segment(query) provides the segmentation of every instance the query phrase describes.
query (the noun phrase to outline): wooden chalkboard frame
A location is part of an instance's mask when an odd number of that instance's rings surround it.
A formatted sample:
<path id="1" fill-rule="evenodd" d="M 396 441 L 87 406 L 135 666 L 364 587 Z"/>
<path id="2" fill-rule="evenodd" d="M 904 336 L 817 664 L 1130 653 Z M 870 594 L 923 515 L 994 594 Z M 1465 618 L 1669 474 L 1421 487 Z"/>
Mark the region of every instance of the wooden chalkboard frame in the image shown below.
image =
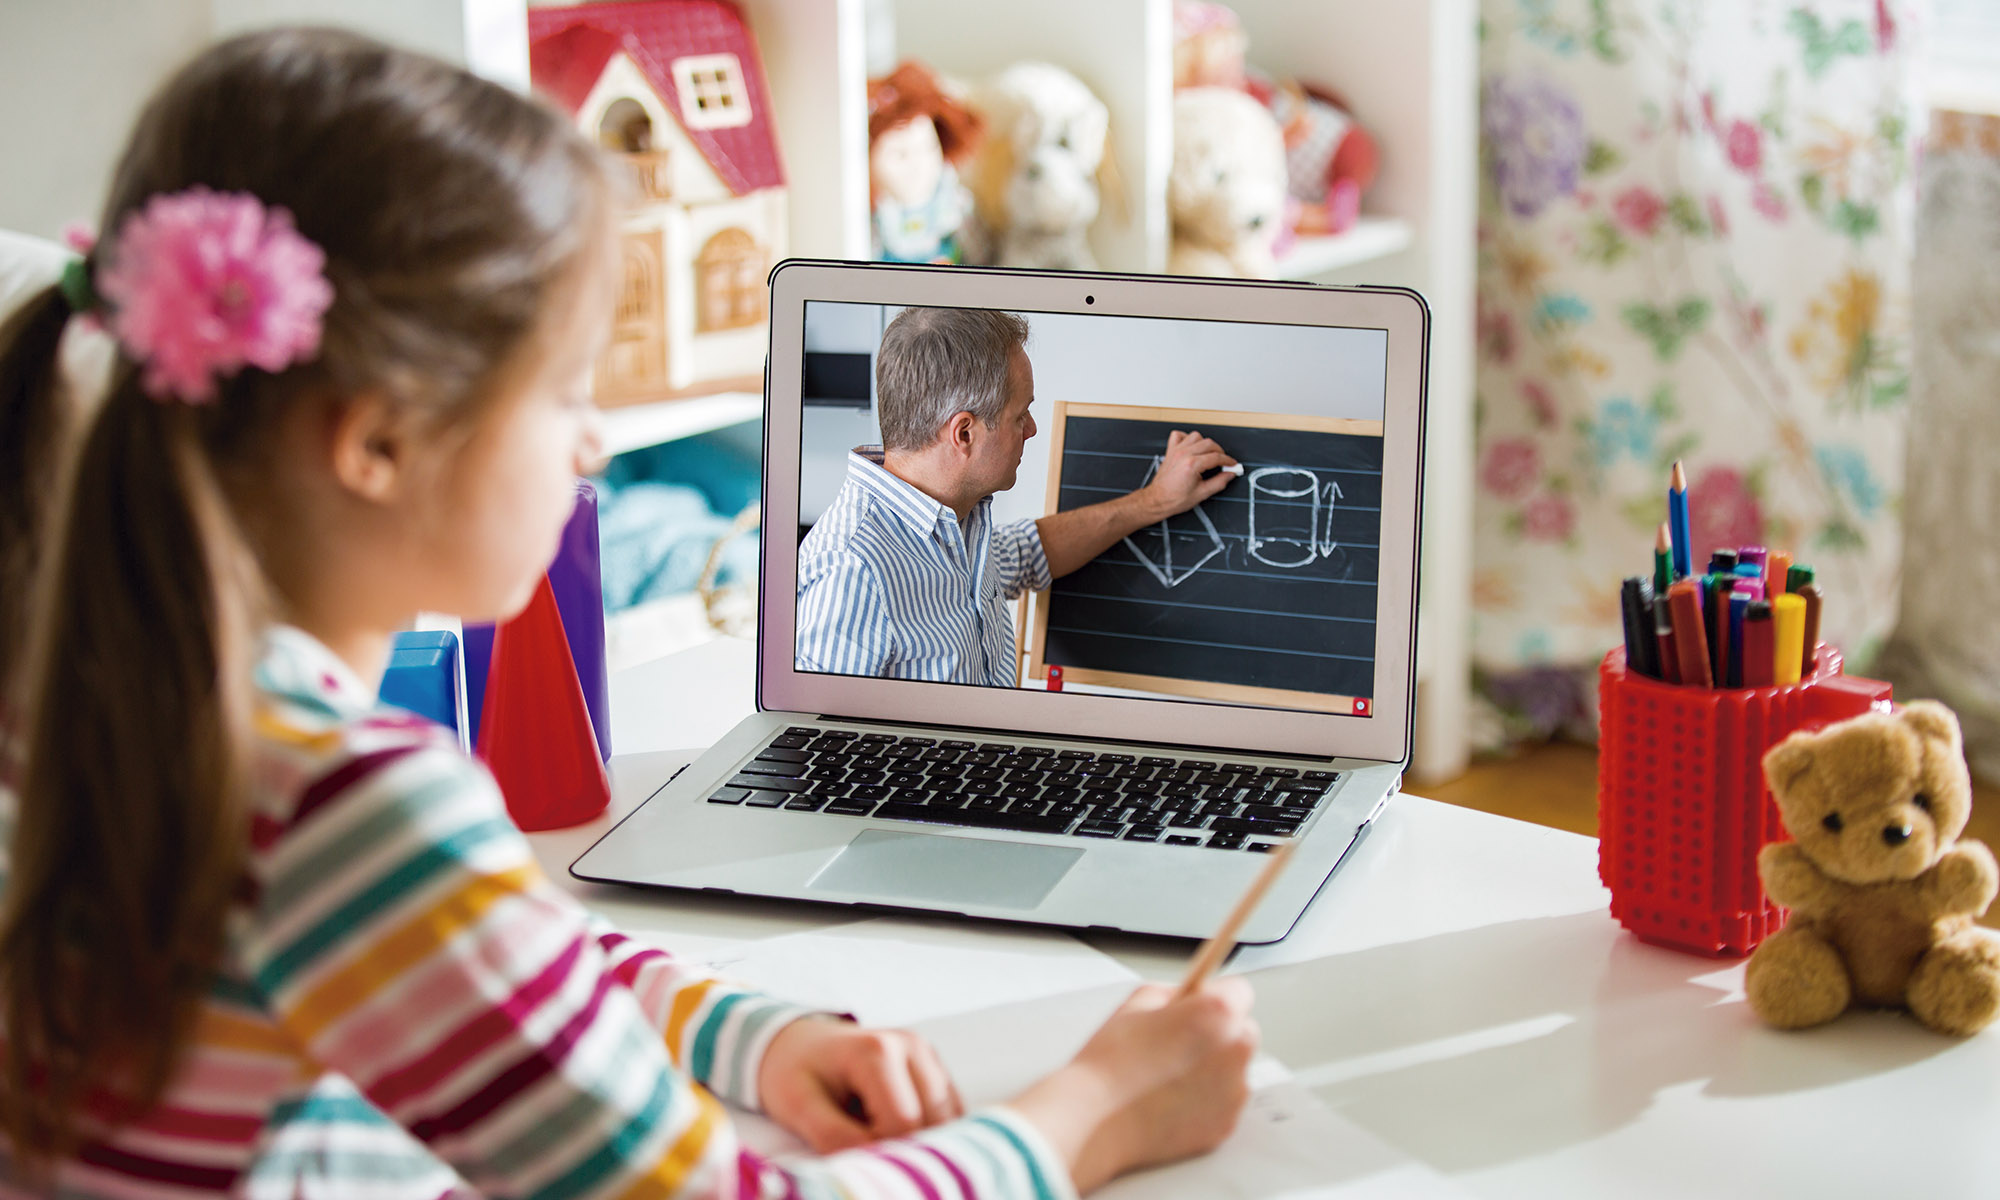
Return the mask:
<path id="1" fill-rule="evenodd" d="M 1046 507 L 1048 514 L 1058 512 L 1065 436 L 1069 416 L 1187 424 L 1192 430 L 1207 427 L 1248 427 L 1384 437 L 1385 422 L 1376 420 L 1186 408 L 1057 401 L 1053 405 Z M 1352 698 L 1295 690 L 1220 683 L 1064 666 L 1064 681 L 1155 692 L 1201 699 L 1343 713 L 1351 711 Z M 1017 626 L 1026 645 L 1016 649 L 1027 658 L 1026 675 L 1031 680 L 1047 680 L 1046 648 L 1049 588 L 1032 593 L 1032 616 Z"/>

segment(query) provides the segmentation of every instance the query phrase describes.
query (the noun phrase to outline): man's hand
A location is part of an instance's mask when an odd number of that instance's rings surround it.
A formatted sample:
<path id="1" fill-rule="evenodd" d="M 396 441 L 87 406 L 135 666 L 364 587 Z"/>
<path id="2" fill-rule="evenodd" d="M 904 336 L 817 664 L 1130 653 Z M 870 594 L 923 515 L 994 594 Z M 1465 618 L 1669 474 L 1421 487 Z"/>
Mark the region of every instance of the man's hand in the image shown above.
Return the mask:
<path id="1" fill-rule="evenodd" d="M 1135 495 L 1142 501 L 1147 524 L 1184 512 L 1216 494 L 1237 478 L 1236 474 L 1220 469 L 1238 465 L 1236 460 L 1227 454 L 1218 443 L 1196 431 L 1172 431 L 1158 470 L 1151 481 Z"/>
<path id="2" fill-rule="evenodd" d="M 936 1052 L 918 1035 L 898 1030 L 870 1030 L 836 1018 L 817 1016 L 795 1020 L 773 1039 L 759 1067 L 759 1092 L 766 1114 L 802 1139 L 817 1153 L 828 1153 L 925 1128 L 961 1116 L 964 1107 Z"/>

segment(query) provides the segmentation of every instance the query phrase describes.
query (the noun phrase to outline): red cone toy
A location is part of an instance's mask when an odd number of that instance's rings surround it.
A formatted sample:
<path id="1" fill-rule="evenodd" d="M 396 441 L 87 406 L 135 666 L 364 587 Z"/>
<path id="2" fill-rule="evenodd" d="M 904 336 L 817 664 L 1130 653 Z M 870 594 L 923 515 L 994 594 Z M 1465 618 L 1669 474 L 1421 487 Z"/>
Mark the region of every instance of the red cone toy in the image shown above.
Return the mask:
<path id="1" fill-rule="evenodd" d="M 523 831 L 532 832 L 581 824 L 601 814 L 609 806 L 609 785 L 551 584 L 545 575 L 526 610 L 495 629 L 482 711 L 478 750 L 497 781 L 512 818 Z"/>

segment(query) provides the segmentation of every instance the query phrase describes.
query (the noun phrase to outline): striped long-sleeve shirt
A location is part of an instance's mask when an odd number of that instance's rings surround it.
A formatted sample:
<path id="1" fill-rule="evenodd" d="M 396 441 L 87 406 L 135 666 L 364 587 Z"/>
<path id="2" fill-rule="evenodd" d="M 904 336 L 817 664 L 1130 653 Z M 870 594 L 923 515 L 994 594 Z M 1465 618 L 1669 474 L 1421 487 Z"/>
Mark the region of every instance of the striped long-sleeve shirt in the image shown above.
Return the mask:
<path id="1" fill-rule="evenodd" d="M 1026 520 L 995 527 L 991 514 L 992 497 L 981 499 L 962 526 L 952 510 L 881 466 L 879 448 L 865 447 L 849 454 L 847 480 L 831 505 L 803 540 L 799 551 L 796 662 L 797 670 L 1009 687 L 1020 682 L 1015 637 L 1007 603 L 1025 593 L 1050 586 L 1051 571 L 1034 521 Z"/>
<path id="2" fill-rule="evenodd" d="M 335 1197 L 358 1200 L 481 1194 L 493 1197 L 837 1197 L 845 1199 L 1067 1196 L 1067 1174 L 1034 1128 L 1004 1109 L 990 1109 L 909 1137 L 819 1159 L 771 1162 L 739 1146 L 723 1102 L 756 1109 L 758 1067 L 774 1034 L 804 1011 L 726 982 L 612 931 L 543 876 L 487 773 L 436 726 L 382 709 L 346 666 L 305 633 L 275 629 L 259 672 L 263 691 L 245 899 L 229 916 L 226 947 L 185 1057 L 160 1104 L 133 1123 L 89 1129 L 82 1150 L 56 1168 L 57 1194 L 66 1197 Z M 31 1194 L 0 1137 L 0 1197 Z"/>

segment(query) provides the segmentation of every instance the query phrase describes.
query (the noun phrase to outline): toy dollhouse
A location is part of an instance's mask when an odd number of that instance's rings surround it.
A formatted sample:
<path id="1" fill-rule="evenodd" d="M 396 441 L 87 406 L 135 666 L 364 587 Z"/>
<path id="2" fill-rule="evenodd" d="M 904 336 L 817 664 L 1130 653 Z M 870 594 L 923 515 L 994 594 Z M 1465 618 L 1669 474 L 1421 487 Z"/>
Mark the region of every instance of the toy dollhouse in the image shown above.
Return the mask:
<path id="1" fill-rule="evenodd" d="M 787 197 L 775 140 L 769 95 L 752 37 L 740 11 L 727 0 L 622 0 L 529 9 L 530 66 L 535 87 L 572 114 L 580 128 L 630 165 L 634 182 L 623 228 L 623 272 L 612 343 L 597 371 L 596 391 L 601 402 L 618 403 L 759 387 L 765 345 L 766 275 L 786 250 Z"/>

